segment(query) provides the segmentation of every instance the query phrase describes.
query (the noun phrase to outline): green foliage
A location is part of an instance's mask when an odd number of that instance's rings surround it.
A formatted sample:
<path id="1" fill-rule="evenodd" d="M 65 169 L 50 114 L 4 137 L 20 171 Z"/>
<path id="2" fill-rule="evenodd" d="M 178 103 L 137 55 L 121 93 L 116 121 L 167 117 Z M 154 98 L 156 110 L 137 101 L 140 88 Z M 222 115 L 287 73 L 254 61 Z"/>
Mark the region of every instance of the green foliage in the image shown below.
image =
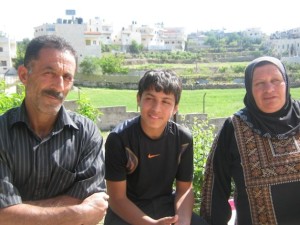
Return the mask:
<path id="1" fill-rule="evenodd" d="M 0 93 L 0 115 L 7 111 L 8 109 L 19 106 L 22 102 L 24 97 L 24 95 L 16 94 L 16 93 L 9 95 L 4 93 Z"/>
<path id="2" fill-rule="evenodd" d="M 218 48 L 219 46 L 219 42 L 215 36 L 208 36 L 205 41 L 204 44 L 207 45 L 208 45 L 213 48 Z"/>
<path id="3" fill-rule="evenodd" d="M 85 75 L 89 75 L 102 74 L 102 73 L 107 74 L 113 74 L 118 73 L 127 74 L 128 72 L 128 68 L 124 67 L 123 68 L 124 61 L 124 57 L 121 55 L 114 54 L 108 53 L 109 54 L 104 54 L 101 58 L 93 57 L 85 57 L 84 59 L 80 64 L 80 73 Z"/>
<path id="4" fill-rule="evenodd" d="M 91 103 L 89 99 L 84 96 L 81 96 L 81 98 L 75 102 L 78 104 L 78 109 L 76 111 L 80 114 L 85 116 L 89 118 L 93 121 L 96 122 L 98 117 L 102 114 L 101 113 L 100 110 L 94 107 Z"/>
<path id="5" fill-rule="evenodd" d="M 135 53 L 140 53 L 143 49 L 143 45 L 140 44 L 140 46 L 134 39 L 129 47 L 129 49 L 130 53 L 137 54 Z"/>
<path id="6" fill-rule="evenodd" d="M 100 65 L 104 74 L 123 73 L 127 74 L 128 73 L 128 69 L 122 67 L 124 62 L 124 57 L 120 55 L 107 54 L 107 55 L 102 56 L 99 62 Z"/>
<path id="7" fill-rule="evenodd" d="M 120 51 L 120 46 L 112 44 L 107 45 L 103 44 L 102 43 L 101 48 L 102 52 L 111 52 L 115 50 L 116 51 Z"/>
<path id="8" fill-rule="evenodd" d="M 195 197 L 195 206 L 194 208 L 195 212 L 199 212 L 201 192 L 201 189 L 203 185 L 204 176 L 206 161 L 213 142 L 213 141 L 215 137 L 214 129 L 215 131 L 215 126 L 211 124 L 209 124 L 207 120 L 195 120 L 192 130 L 192 132 L 194 140 L 194 174 L 193 185 Z"/>
<path id="9" fill-rule="evenodd" d="M 16 58 L 13 59 L 13 65 L 15 69 L 16 67 L 16 69 L 21 65 L 23 65 L 24 61 L 25 52 L 28 44 L 29 44 L 30 40 L 26 38 L 27 39 L 24 39 L 20 42 L 17 43 L 17 47 Z"/>
<path id="10" fill-rule="evenodd" d="M 220 73 L 225 73 L 226 72 L 228 68 L 226 67 L 220 67 L 219 70 Z"/>
<path id="11" fill-rule="evenodd" d="M 231 67 L 234 73 L 244 73 L 245 67 L 244 65 L 232 65 Z"/>
<path id="12" fill-rule="evenodd" d="M 8 109 L 19 106 L 22 102 L 24 98 L 24 88 L 22 88 L 23 86 L 19 88 L 20 92 L 21 93 L 7 94 L 5 92 L 5 83 L 4 81 L 0 81 L 0 115 L 7 111 Z"/>
<path id="13" fill-rule="evenodd" d="M 1 81 L 0 79 L 0 93 L 3 93 L 5 89 L 5 82 L 3 78 Z"/>
<path id="14" fill-rule="evenodd" d="M 83 61 L 81 62 L 79 66 L 80 66 L 80 71 L 82 74 L 89 75 L 94 75 L 100 71 L 101 69 L 100 65 L 100 61 L 99 58 L 91 57 L 85 57 Z"/>

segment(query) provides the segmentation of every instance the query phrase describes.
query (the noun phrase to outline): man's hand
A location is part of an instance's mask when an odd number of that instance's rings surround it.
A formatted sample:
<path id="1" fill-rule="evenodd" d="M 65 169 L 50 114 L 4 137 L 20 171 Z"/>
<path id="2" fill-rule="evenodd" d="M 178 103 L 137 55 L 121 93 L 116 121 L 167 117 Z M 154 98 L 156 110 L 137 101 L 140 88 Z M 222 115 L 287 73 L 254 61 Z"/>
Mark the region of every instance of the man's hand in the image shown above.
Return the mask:
<path id="1" fill-rule="evenodd" d="M 85 216 L 87 220 L 91 219 L 90 220 L 87 224 L 96 224 L 101 221 L 106 214 L 106 211 L 108 207 L 108 201 L 109 197 L 106 193 L 102 192 L 98 193 L 96 193 L 86 198 L 81 204 L 81 205 L 87 212 L 86 216 Z"/>

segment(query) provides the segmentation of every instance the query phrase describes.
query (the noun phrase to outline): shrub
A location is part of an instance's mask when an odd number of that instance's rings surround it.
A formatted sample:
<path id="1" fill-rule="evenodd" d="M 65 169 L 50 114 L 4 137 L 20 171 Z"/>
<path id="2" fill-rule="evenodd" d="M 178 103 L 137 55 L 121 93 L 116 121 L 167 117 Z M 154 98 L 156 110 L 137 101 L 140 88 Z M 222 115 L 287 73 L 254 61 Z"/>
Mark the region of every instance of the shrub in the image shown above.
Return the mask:
<path id="1" fill-rule="evenodd" d="M 0 93 L 0 115 L 7 111 L 7 110 L 12 108 L 15 107 L 20 106 L 24 98 L 24 92 L 20 94 L 15 93 L 13 94 Z"/>
<path id="2" fill-rule="evenodd" d="M 201 189 L 203 184 L 205 168 L 206 161 L 214 139 L 215 137 L 215 126 L 211 124 L 209 124 L 207 120 L 196 120 L 192 128 L 192 132 L 194 141 L 194 174 L 193 185 L 195 197 L 195 205 L 194 210 L 197 214 L 199 211 L 201 199 Z"/>
<path id="3" fill-rule="evenodd" d="M 108 74 L 121 73 L 127 74 L 128 73 L 128 69 L 124 67 L 123 66 L 124 61 L 124 57 L 120 55 L 106 54 L 101 57 L 99 61 L 100 66 L 104 74 Z"/>
<path id="4" fill-rule="evenodd" d="M 78 104 L 78 108 L 77 108 L 76 112 L 87 117 L 93 121 L 96 122 L 98 118 L 101 114 L 100 110 L 92 106 L 92 105 L 89 99 L 84 96 L 83 96 L 75 102 Z"/>
<path id="5" fill-rule="evenodd" d="M 9 94 L 5 93 L 5 89 L 6 85 L 4 80 L 1 80 L 0 83 L 0 115 L 12 108 L 21 105 L 22 102 L 24 98 L 24 87 L 23 85 L 19 85 L 19 91 L 21 92 L 17 93 Z"/>
<path id="6" fill-rule="evenodd" d="M 94 75 L 100 72 L 101 72 L 100 61 L 100 59 L 95 57 L 85 57 L 83 61 L 81 62 L 79 66 L 82 74 L 89 75 Z"/>

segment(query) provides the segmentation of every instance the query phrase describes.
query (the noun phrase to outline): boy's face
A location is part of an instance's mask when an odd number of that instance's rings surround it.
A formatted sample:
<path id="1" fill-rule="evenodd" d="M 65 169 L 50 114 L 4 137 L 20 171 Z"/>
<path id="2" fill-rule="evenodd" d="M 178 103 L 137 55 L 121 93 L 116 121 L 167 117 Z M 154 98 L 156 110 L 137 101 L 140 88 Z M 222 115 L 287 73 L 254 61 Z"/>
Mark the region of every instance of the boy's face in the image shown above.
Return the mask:
<path id="1" fill-rule="evenodd" d="M 141 115 L 141 125 L 143 130 L 150 138 L 154 139 L 159 138 L 164 130 L 167 123 L 170 118 L 176 113 L 178 109 L 178 105 L 175 105 L 175 97 L 173 93 L 165 94 L 163 91 L 157 92 L 153 89 L 151 89 L 143 92 L 141 96 L 137 95 L 137 102 L 140 107 Z"/>

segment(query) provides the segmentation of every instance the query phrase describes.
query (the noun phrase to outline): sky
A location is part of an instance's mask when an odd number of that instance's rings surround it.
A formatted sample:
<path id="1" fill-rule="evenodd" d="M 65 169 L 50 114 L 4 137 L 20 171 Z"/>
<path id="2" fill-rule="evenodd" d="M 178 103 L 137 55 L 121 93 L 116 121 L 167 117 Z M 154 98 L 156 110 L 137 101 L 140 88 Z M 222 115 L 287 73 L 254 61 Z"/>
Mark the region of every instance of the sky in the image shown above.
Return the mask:
<path id="1" fill-rule="evenodd" d="M 75 17 L 82 17 L 84 22 L 89 19 L 97 17 L 113 24 L 114 30 L 129 26 L 134 20 L 139 25 L 152 25 L 155 23 L 163 22 L 165 27 L 184 27 L 188 33 L 197 31 L 220 30 L 227 32 L 236 32 L 252 28 L 260 28 L 264 33 L 269 34 L 276 31 L 282 31 L 295 28 L 300 27 L 300 13 L 295 0 L 187 0 L 39 0 L 1 0 L 0 26 L 0 30 L 19 41 L 25 38 L 33 39 L 34 28 L 45 23 L 55 23 L 57 18 L 69 19 L 72 17 L 66 15 L 66 10 L 70 9 L 76 11 Z"/>

